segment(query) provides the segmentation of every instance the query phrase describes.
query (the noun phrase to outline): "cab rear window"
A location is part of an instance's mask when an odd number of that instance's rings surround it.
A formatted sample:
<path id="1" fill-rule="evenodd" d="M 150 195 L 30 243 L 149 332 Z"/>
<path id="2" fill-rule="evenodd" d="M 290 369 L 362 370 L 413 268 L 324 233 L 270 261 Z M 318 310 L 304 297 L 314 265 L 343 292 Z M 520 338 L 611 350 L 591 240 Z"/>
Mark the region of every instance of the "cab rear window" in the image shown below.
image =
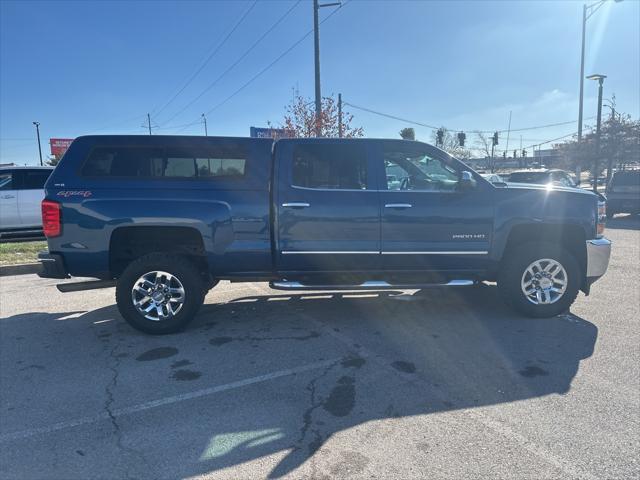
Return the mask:
<path id="1" fill-rule="evenodd" d="M 165 148 L 133 147 L 97 147 L 92 150 L 81 169 L 81 176 L 90 177 L 187 178 L 202 178 L 207 179 L 219 177 L 241 177 L 245 175 L 246 157 L 243 149 L 236 147 L 214 148 Z"/>

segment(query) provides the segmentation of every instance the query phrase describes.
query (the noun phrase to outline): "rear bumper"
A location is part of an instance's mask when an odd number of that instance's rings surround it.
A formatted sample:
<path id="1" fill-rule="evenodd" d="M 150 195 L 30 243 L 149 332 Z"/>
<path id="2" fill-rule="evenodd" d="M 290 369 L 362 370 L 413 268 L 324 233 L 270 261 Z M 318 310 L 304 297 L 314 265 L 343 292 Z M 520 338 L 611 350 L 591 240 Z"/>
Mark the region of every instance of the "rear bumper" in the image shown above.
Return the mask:
<path id="1" fill-rule="evenodd" d="M 42 265 L 42 271 L 37 274 L 43 278 L 47 278 L 62 279 L 69 278 L 69 275 L 66 271 L 63 258 L 60 254 L 52 254 L 45 252 L 40 252 L 38 255 L 38 260 Z"/>
<path id="2" fill-rule="evenodd" d="M 587 263 L 586 274 L 587 280 L 591 283 L 605 274 L 609 263 L 612 242 L 605 237 L 598 239 L 594 239 L 586 241 L 587 253 Z"/>

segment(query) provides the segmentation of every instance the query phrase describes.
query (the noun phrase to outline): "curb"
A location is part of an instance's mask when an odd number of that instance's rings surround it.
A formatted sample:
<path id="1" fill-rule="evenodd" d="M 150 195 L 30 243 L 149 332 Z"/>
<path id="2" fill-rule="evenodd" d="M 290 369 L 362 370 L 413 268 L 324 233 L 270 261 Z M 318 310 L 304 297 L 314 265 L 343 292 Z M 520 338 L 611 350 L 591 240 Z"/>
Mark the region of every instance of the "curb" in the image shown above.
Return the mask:
<path id="1" fill-rule="evenodd" d="M 0 267 L 0 277 L 6 276 L 19 275 L 30 274 L 34 274 L 42 271 L 42 265 L 39 263 L 27 263 L 29 264 L 5 265 Z"/>

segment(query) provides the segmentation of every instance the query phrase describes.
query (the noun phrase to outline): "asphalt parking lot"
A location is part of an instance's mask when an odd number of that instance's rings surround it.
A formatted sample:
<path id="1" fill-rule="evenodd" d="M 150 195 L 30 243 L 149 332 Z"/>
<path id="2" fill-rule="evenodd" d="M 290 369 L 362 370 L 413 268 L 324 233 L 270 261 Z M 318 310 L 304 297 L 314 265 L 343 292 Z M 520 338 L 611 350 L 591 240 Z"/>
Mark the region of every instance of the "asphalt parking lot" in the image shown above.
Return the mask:
<path id="1" fill-rule="evenodd" d="M 608 274 L 594 286 L 590 297 L 580 295 L 570 314 L 544 320 L 524 319 L 503 306 L 493 285 L 446 290 L 292 294 L 270 290 L 266 284 L 221 284 L 210 293 L 196 321 L 183 333 L 159 338 L 139 334 L 122 321 L 114 305 L 114 289 L 60 294 L 52 281 L 29 275 L 0 278 L 0 455 L 2 478 L 174 478 L 178 477 L 245 478 L 639 478 L 640 467 L 640 220 L 620 215 L 610 222 L 607 234 L 615 243 Z"/>

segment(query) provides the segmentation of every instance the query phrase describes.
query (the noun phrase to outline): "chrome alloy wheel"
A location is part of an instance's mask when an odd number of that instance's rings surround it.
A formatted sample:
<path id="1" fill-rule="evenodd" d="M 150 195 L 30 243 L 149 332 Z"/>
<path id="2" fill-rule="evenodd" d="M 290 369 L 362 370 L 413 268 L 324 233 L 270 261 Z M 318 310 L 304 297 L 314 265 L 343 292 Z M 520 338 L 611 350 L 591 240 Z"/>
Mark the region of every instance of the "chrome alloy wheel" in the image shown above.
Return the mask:
<path id="1" fill-rule="evenodd" d="M 521 288 L 523 293 L 530 302 L 537 305 L 552 304 L 558 301 L 564 294 L 567 288 L 568 282 L 568 277 L 564 268 L 558 261 L 551 259 L 541 259 L 533 262 L 528 266 L 523 274 L 521 281 Z"/>
<path id="2" fill-rule="evenodd" d="M 185 300 L 185 293 L 183 285 L 178 278 L 169 273 L 161 271 L 151 271 L 139 277 L 134 284 L 131 291 L 133 305 L 139 313 L 149 320 L 156 321 L 160 321 L 168 319 L 176 315 L 183 307 Z"/>

